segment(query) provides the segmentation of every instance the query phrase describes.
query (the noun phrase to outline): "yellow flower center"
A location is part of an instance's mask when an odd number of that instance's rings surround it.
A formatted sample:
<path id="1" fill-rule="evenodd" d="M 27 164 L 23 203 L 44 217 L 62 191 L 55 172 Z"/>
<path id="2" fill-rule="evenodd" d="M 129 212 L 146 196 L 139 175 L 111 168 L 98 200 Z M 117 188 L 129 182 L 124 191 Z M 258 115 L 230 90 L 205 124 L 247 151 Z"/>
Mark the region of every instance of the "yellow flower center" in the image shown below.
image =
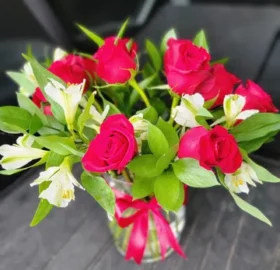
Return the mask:
<path id="1" fill-rule="evenodd" d="M 72 190 L 65 190 L 62 195 L 62 198 L 65 199 L 74 200 L 74 191 Z"/>

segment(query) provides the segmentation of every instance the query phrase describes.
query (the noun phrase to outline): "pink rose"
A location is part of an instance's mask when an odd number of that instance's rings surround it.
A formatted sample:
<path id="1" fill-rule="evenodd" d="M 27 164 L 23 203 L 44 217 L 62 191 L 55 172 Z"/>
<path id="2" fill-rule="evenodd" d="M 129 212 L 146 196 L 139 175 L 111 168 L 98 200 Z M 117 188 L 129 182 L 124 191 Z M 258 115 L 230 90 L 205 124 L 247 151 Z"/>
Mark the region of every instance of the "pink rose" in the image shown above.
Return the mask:
<path id="1" fill-rule="evenodd" d="M 137 152 L 137 144 L 136 140 L 134 136 L 134 129 L 132 125 L 124 115 L 120 114 L 116 114 L 108 117 L 103 123 L 100 128 L 100 132 L 91 142 L 88 149 L 83 158 L 82 161 L 85 169 L 92 172 L 105 172 L 109 170 L 115 170 L 122 171 L 126 165 L 127 165 Z"/>
<path id="2" fill-rule="evenodd" d="M 210 70 L 209 78 L 207 79 L 199 85 L 195 91 L 196 93 L 200 93 L 204 98 L 206 101 L 211 100 L 217 97 L 217 101 L 213 104 L 212 108 L 219 106 L 223 104 L 224 97 L 232 93 L 234 89 L 234 86 L 240 81 L 237 77 L 230 73 L 225 69 L 224 65 L 220 64 L 215 64 Z"/>
<path id="3" fill-rule="evenodd" d="M 211 130 L 209 131 L 203 127 L 201 126 L 191 129 L 184 134 L 180 141 L 178 155 L 179 158 L 184 158 L 188 157 L 196 159 L 199 161 L 201 166 L 209 170 L 213 167 L 219 167 L 223 173 L 233 173 L 240 168 L 242 161 L 242 157 L 235 139 L 226 129 L 220 126 L 216 126 Z"/>
<path id="4" fill-rule="evenodd" d="M 89 88 L 91 82 L 95 77 L 95 68 L 96 64 L 93 60 L 79 56 L 73 55 L 74 54 L 69 54 L 62 59 L 57 61 L 53 62 L 48 69 L 51 72 L 55 75 L 60 78 L 67 83 L 74 84 L 78 84 L 82 83 L 85 78 L 86 80 L 85 91 Z M 43 104 L 47 102 L 47 101 L 42 92 L 40 88 L 38 87 L 32 97 L 33 102 L 40 108 L 43 106 L 44 108 L 44 113 L 47 114 L 52 115 L 51 108 L 49 104 Z"/>
<path id="5" fill-rule="evenodd" d="M 250 80 L 248 80 L 246 85 L 245 88 L 242 84 L 238 86 L 238 87 L 235 93 L 244 96 L 246 99 L 246 103 L 243 109 L 244 110 L 256 109 L 260 111 L 261 112 L 278 112 L 278 109 L 273 105 L 272 98 L 257 84 Z"/>
<path id="6" fill-rule="evenodd" d="M 96 72 L 98 76 L 106 82 L 110 84 L 122 83 L 126 83 L 131 77 L 131 71 L 137 69 L 136 60 L 135 62 L 136 56 L 137 47 L 134 41 L 129 49 L 128 46 L 129 39 L 119 39 L 115 45 L 115 37 L 110 37 L 106 39 L 104 43 L 93 56 L 97 61 L 96 68 Z"/>
<path id="7" fill-rule="evenodd" d="M 176 93 L 180 95 L 185 94 L 193 94 L 198 85 L 210 76 L 208 71 L 210 67 L 209 60 L 210 62 L 210 56 L 208 52 L 203 48 L 198 47 L 193 44 L 190 40 L 170 39 L 168 41 L 168 48 L 165 53 L 164 58 L 164 67 L 168 83 L 172 90 Z"/>

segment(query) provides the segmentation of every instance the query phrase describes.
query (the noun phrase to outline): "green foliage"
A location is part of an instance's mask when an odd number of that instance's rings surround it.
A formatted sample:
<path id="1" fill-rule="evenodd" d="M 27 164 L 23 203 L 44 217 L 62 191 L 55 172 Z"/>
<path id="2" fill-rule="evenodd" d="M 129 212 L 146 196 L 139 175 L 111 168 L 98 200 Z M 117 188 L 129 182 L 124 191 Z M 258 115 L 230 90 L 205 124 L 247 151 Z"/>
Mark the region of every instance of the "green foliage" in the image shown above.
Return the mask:
<path id="1" fill-rule="evenodd" d="M 8 133 L 25 133 L 23 132 L 29 129 L 32 116 L 29 112 L 21 108 L 13 106 L 2 106 L 4 107 L 0 107 L 0 129 Z"/>
<path id="2" fill-rule="evenodd" d="M 270 221 L 260 210 L 253 206 L 248 203 L 239 197 L 235 194 L 231 192 L 230 193 L 238 207 L 252 216 L 262 221 L 270 226 L 272 226 L 272 225 Z"/>
<path id="3" fill-rule="evenodd" d="M 143 114 L 143 118 L 149 121 L 150 123 L 155 124 L 158 118 L 158 114 L 156 110 L 151 106 L 136 112 L 136 114 L 141 114 L 141 113 Z"/>
<path id="4" fill-rule="evenodd" d="M 205 30 L 201 30 L 201 31 L 197 33 L 193 41 L 193 43 L 197 46 L 202 47 L 209 52 L 209 47 L 207 41 L 206 35 L 204 31 Z"/>
<path id="5" fill-rule="evenodd" d="M 25 74 L 18 72 L 14 72 L 10 71 L 5 73 L 7 74 L 7 75 L 22 88 L 23 88 L 25 92 L 29 95 L 32 95 L 34 92 L 36 87 L 35 86 L 26 76 Z"/>
<path id="6" fill-rule="evenodd" d="M 159 158 L 160 157 L 166 153 L 167 153 L 169 149 L 169 145 L 167 140 L 161 130 L 157 127 L 151 124 L 149 124 L 148 127 L 148 134 L 147 136 L 149 147 L 151 151 L 155 156 Z"/>
<path id="7" fill-rule="evenodd" d="M 46 136 L 36 137 L 36 142 L 42 146 L 60 155 L 67 155 L 75 153 L 76 147 L 74 141 L 69 137 L 61 137 L 54 135 L 49 135 L 51 136 Z"/>
<path id="8" fill-rule="evenodd" d="M 173 211 L 175 212 L 179 210 L 183 203 L 184 199 L 184 190 L 183 185 L 177 177 L 171 172 L 165 172 L 156 178 L 156 180 L 154 184 L 154 191 L 156 198 L 159 203 L 165 210 L 169 211 Z"/>
<path id="9" fill-rule="evenodd" d="M 176 39 L 177 37 L 177 35 L 175 29 L 171 28 L 173 29 L 171 29 L 167 32 L 165 34 L 162 39 L 161 43 L 160 48 L 161 53 L 164 54 L 167 49 L 167 44 L 168 40 L 172 38 Z"/>
<path id="10" fill-rule="evenodd" d="M 117 35 L 115 43 L 117 42 L 117 40 L 122 38 L 129 22 L 129 17 L 122 25 Z"/>
<path id="11" fill-rule="evenodd" d="M 148 155 L 143 155 L 136 157 L 129 163 L 127 167 L 137 176 L 139 176 L 145 178 L 151 178 L 159 175 L 161 173 L 156 170 L 157 159 L 154 155 L 150 154 L 146 154 Z"/>
<path id="12" fill-rule="evenodd" d="M 17 99 L 19 106 L 27 111 L 32 115 L 37 115 L 41 121 L 43 125 L 47 125 L 48 123 L 47 117 L 44 114 L 29 98 L 24 95 L 20 93 L 17 93 Z"/>
<path id="13" fill-rule="evenodd" d="M 156 125 L 161 131 L 164 135 L 168 142 L 169 146 L 170 147 L 171 147 L 179 143 L 179 138 L 177 133 L 173 126 L 169 123 L 165 121 L 161 118 L 160 117 Z"/>
<path id="14" fill-rule="evenodd" d="M 249 141 L 261 138 L 269 137 L 271 133 L 280 131 L 280 116 L 279 114 L 267 113 L 258 113 L 246 119 L 241 123 L 233 127 L 230 132 L 234 135 L 235 139 L 239 142 Z"/>
<path id="15" fill-rule="evenodd" d="M 149 195 L 153 192 L 154 188 L 154 183 L 156 178 L 145 178 L 138 176 L 137 175 L 134 179 L 132 187 L 132 194 L 134 199 L 140 199 L 145 197 Z"/>
<path id="16" fill-rule="evenodd" d="M 53 208 L 53 204 L 52 206 L 46 199 L 41 199 L 38 206 L 33 218 L 30 224 L 31 227 L 35 227 L 36 226 L 46 218 Z"/>
<path id="17" fill-rule="evenodd" d="M 188 158 L 183 158 L 185 159 L 180 159 L 173 163 L 172 165 L 174 173 L 181 181 L 189 186 L 199 188 L 206 188 L 218 185 L 220 185 L 215 175 L 211 170 L 207 170 L 200 166 L 198 161 L 194 159 Z"/>
<path id="18" fill-rule="evenodd" d="M 56 153 L 57 152 L 50 151 L 48 157 L 46 164 L 46 169 L 48 169 L 50 167 L 58 166 L 63 162 L 64 158 L 65 157 Z"/>
<path id="19" fill-rule="evenodd" d="M 98 45 L 98 47 L 100 47 L 104 44 L 104 40 L 99 36 L 95 33 L 91 31 L 85 27 L 81 25 L 77 24 L 77 25 L 82 32 Z"/>
<path id="20" fill-rule="evenodd" d="M 160 71 L 162 63 L 161 56 L 157 48 L 154 44 L 154 43 L 149 40 L 146 40 L 146 50 L 152 62 L 153 66 L 154 67 L 156 71 Z"/>
<path id="21" fill-rule="evenodd" d="M 267 170 L 253 161 L 254 160 L 250 159 L 246 152 L 242 149 L 240 149 L 242 154 L 243 159 L 253 168 L 257 175 L 260 180 L 264 182 L 276 183 L 280 182 L 280 178 L 277 177 L 272 174 Z"/>
<path id="22" fill-rule="evenodd" d="M 81 177 L 81 181 L 83 186 L 86 190 L 100 205 L 103 208 L 107 211 L 107 213 L 113 216 L 115 212 L 115 197 L 114 193 L 110 187 L 106 182 L 105 179 L 99 176 L 92 175 L 86 172 L 83 172 Z"/>

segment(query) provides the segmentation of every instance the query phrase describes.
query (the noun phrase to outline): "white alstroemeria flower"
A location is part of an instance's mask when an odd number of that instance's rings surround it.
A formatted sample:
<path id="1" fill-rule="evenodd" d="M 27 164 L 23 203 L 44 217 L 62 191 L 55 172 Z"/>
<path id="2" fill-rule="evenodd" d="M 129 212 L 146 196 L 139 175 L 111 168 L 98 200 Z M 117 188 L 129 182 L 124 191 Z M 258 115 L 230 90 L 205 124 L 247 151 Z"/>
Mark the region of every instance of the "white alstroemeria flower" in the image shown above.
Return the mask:
<path id="1" fill-rule="evenodd" d="M 58 207 L 67 207 L 70 201 L 75 200 L 74 189 L 74 185 L 84 190 L 80 183 L 76 180 L 71 171 L 68 159 L 66 157 L 64 161 L 60 166 L 53 167 L 49 167 L 46 171 L 40 173 L 39 177 L 32 183 L 29 185 L 33 186 L 38 185 L 46 181 L 51 181 L 49 187 L 40 193 L 39 198 L 48 200 L 49 203 Z"/>
<path id="2" fill-rule="evenodd" d="M 140 113 L 139 114 L 132 116 L 129 120 L 132 125 L 133 125 L 138 148 L 138 152 L 141 153 L 142 148 L 142 144 L 144 140 L 147 140 L 148 128 L 148 123 L 149 123 L 145 118 L 144 120 L 143 115 L 144 114 Z"/>
<path id="3" fill-rule="evenodd" d="M 68 53 L 60 48 L 56 48 L 54 51 L 53 56 L 53 60 L 56 61 L 60 60 L 66 56 L 67 56 Z"/>
<path id="4" fill-rule="evenodd" d="M 229 127 L 233 125 L 237 120 L 244 120 L 253 115 L 259 112 L 258 110 L 247 110 L 241 111 L 244 107 L 246 102 L 246 98 L 240 95 L 234 94 L 230 94 L 232 95 L 226 95 L 223 102 L 224 111 L 225 115 L 225 119 Z"/>
<path id="5" fill-rule="evenodd" d="M 262 183 L 259 179 L 256 173 L 250 165 L 244 162 L 242 162 L 242 164 L 240 168 L 236 173 L 232 174 L 225 174 L 225 183 L 229 190 L 235 192 L 235 193 L 239 193 L 243 192 L 248 194 L 249 193 L 249 189 L 248 184 L 253 185 L 251 186 L 256 186 L 255 182 L 262 184 Z"/>
<path id="6" fill-rule="evenodd" d="M 143 114 L 142 113 L 138 113 L 140 114 L 135 115 L 131 117 L 130 117 L 129 121 L 130 121 L 134 128 L 135 133 L 147 133 L 148 127 L 148 121 L 143 118 Z"/>
<path id="7" fill-rule="evenodd" d="M 89 112 L 91 117 L 86 121 L 85 126 L 89 127 L 90 128 L 95 129 L 99 134 L 100 128 L 100 126 L 103 122 L 107 116 L 108 113 L 110 109 L 110 107 L 111 106 L 107 105 L 102 113 L 99 113 L 94 105 L 93 104 L 90 108 L 90 112 Z"/>
<path id="8" fill-rule="evenodd" d="M 200 109 L 203 107 L 204 103 L 204 99 L 201 94 L 197 93 L 193 95 L 189 95 L 187 94 L 182 96 L 181 103 L 179 106 L 175 107 L 172 111 L 172 117 L 176 123 L 182 126 L 188 127 L 192 128 L 200 125 L 195 119 L 195 117 Z"/>
<path id="9" fill-rule="evenodd" d="M 26 62 L 24 65 L 22 70 L 23 72 L 30 82 L 32 82 L 36 87 L 38 84 L 35 77 L 32 67 L 30 63 L 31 62 Z"/>
<path id="10" fill-rule="evenodd" d="M 34 140 L 31 136 L 26 135 L 19 137 L 17 140 L 17 144 L 11 145 L 3 144 L 5 145 L 0 146 L 0 153 L 3 157 L 0 161 L 0 163 L 4 169 L 8 170 L 12 170 L 20 168 L 27 164 L 33 160 L 41 158 L 45 156 L 48 152 L 37 148 L 32 148 L 32 143 L 33 145 Z"/>
<path id="11" fill-rule="evenodd" d="M 80 84 L 70 84 L 70 85 L 66 87 L 64 86 L 60 83 L 52 79 L 51 78 L 51 82 L 50 82 L 46 85 L 45 90 L 46 94 L 49 96 L 57 103 L 62 107 L 65 115 L 65 118 L 69 128 L 72 129 L 73 124 L 78 106 L 81 100 L 86 80 L 85 80 Z"/>

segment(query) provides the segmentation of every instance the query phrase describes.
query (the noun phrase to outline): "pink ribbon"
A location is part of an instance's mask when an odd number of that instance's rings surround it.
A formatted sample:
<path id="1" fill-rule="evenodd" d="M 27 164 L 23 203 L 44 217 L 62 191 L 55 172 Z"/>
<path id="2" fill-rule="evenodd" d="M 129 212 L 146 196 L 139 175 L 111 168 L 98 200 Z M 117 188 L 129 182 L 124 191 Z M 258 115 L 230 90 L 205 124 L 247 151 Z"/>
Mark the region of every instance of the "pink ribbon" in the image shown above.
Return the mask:
<path id="1" fill-rule="evenodd" d="M 155 198 L 151 199 L 148 203 L 142 200 L 133 200 L 132 196 L 123 193 L 116 190 L 114 190 L 116 197 L 116 210 L 115 217 L 118 223 L 121 228 L 125 228 L 132 224 L 133 224 L 132 230 L 130 235 L 125 258 L 127 260 L 133 259 L 137 264 L 141 264 L 142 259 L 144 255 L 145 250 L 148 238 L 149 220 L 149 212 L 153 217 L 154 221 L 159 243 L 162 260 L 163 260 L 168 249 L 170 247 L 180 255 L 184 258 L 186 258 L 186 256 L 181 248 L 174 235 L 168 223 L 162 214 L 160 205 L 157 202 Z M 123 213 L 129 208 L 133 208 L 137 211 L 129 217 L 122 217 Z"/>

